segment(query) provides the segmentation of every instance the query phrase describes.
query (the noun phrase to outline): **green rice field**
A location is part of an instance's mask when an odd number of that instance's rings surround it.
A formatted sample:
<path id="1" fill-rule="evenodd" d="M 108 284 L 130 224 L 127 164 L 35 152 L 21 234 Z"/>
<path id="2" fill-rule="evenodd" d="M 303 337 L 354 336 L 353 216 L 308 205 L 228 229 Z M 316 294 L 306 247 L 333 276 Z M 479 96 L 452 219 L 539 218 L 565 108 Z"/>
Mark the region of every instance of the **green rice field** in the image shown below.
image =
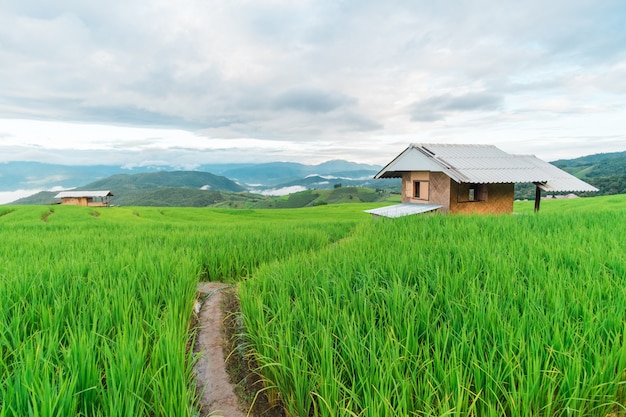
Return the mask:
<path id="1" fill-rule="evenodd" d="M 374 204 L 348 204 L 302 209 L 256 210 L 43 206 L 0 206 L 0 416 L 196 416 L 191 327 L 198 280 L 223 281 L 237 285 L 246 341 L 265 382 L 266 392 L 282 404 L 291 416 L 626 416 L 626 195 L 585 199 L 544 201 L 540 213 L 533 214 L 533 201 L 516 203 L 516 214 L 500 216 L 415 216 L 393 220 L 373 218 L 362 212 Z"/>

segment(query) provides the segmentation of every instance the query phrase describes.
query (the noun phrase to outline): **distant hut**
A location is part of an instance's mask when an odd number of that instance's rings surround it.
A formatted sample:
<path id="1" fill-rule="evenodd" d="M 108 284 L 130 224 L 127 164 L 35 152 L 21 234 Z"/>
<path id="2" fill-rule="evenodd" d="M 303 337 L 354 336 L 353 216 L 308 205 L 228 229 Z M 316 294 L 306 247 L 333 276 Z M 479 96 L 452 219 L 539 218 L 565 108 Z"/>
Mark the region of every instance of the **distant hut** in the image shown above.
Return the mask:
<path id="1" fill-rule="evenodd" d="M 394 217 L 436 210 L 447 213 L 509 213 L 513 211 L 514 191 L 514 183 L 534 183 L 536 187 L 535 211 L 539 210 L 541 190 L 552 192 L 586 192 L 599 191 L 595 187 L 550 164 L 531 155 L 515 155 L 509 154 L 492 145 L 413 144 L 412 144 L 380 171 L 374 178 L 402 178 L 402 204 L 366 211 L 375 215 Z"/>
<path id="2" fill-rule="evenodd" d="M 57 194 L 54 198 L 60 198 L 62 205 L 74 205 L 100 207 L 108 207 L 110 204 L 110 197 L 114 196 L 110 191 L 106 190 L 104 191 L 63 191 Z"/>

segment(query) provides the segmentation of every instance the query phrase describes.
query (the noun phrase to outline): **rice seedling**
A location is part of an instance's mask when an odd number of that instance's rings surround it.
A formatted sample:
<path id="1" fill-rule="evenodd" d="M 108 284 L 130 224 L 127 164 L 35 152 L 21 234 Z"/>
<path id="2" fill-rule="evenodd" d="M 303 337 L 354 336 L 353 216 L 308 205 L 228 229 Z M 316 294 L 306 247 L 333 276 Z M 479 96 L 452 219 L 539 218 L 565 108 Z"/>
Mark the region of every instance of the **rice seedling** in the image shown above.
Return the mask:
<path id="1" fill-rule="evenodd" d="M 131 207 L 99 210 L 77 207 L 6 207 L 0 214 L 0 416 L 193 416 L 196 398 L 189 330 L 198 279 L 238 282 L 247 336 L 268 387 L 272 387 L 292 416 L 472 415 L 477 416 L 614 416 L 625 411 L 626 349 L 626 279 L 624 198 L 614 196 L 577 202 L 546 201 L 538 215 L 500 216 L 421 216 L 390 221 L 373 219 L 359 211 L 368 205 L 328 206 L 308 209 L 267 211 L 154 208 Z M 532 212 L 532 203 L 516 203 L 516 212 Z"/>
<path id="2" fill-rule="evenodd" d="M 100 210 L 97 217 L 90 208 L 58 206 L 53 210 L 40 207 L 12 207 L 3 211 L 0 220 L 0 416 L 195 416 L 196 389 L 191 369 L 193 359 L 190 344 L 190 329 L 197 282 L 201 279 L 230 280 L 251 275 L 258 266 L 300 253 L 318 250 L 341 238 L 353 229 L 355 222 L 350 214 L 337 210 L 340 219 L 326 220 L 315 209 L 299 217 L 292 212 L 264 216 L 254 212 L 235 212 L 220 210 L 123 208 Z"/>
<path id="3" fill-rule="evenodd" d="M 390 221 L 375 219 L 360 224 L 351 239 L 306 256 L 299 255 L 280 264 L 262 267 L 253 278 L 240 284 L 241 305 L 249 338 L 268 384 L 276 386 L 290 415 L 307 416 L 444 416 L 604 416 L 623 412 L 626 401 L 623 388 L 626 381 L 626 211 L 596 208 L 592 210 L 546 210 L 538 215 L 508 216 L 418 216 Z"/>

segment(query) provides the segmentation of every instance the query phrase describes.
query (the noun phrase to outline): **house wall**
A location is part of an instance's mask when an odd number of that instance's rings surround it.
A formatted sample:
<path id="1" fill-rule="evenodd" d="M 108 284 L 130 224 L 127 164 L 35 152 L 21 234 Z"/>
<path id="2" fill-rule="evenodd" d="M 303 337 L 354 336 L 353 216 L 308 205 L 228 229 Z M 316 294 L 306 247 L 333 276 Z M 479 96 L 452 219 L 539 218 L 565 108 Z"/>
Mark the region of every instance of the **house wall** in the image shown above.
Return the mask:
<path id="1" fill-rule="evenodd" d="M 426 171 L 416 171 L 412 172 L 407 172 L 403 173 L 402 182 L 402 203 L 428 203 L 429 199 L 430 189 L 429 183 L 430 179 L 430 172 Z M 421 184 L 420 198 L 414 198 L 414 181 L 419 181 Z"/>
<path id="2" fill-rule="evenodd" d="M 88 199 L 85 197 L 66 197 L 61 199 L 61 204 L 68 205 L 74 205 L 87 206 L 88 204 Z"/>
<path id="3" fill-rule="evenodd" d="M 439 211 L 446 213 L 450 211 L 450 201 L 451 179 L 445 174 L 441 172 L 430 172 L 431 183 L 430 204 L 436 204 L 444 206 Z"/>
<path id="4" fill-rule="evenodd" d="M 100 207 L 104 207 L 109 205 L 108 200 L 94 201 L 92 197 L 66 197 L 61 199 L 61 204 L 66 205 L 77 205 L 81 206 Z"/>
<path id="5" fill-rule="evenodd" d="M 475 213 L 509 213 L 513 212 L 514 190 L 514 184 L 487 184 L 486 199 L 482 201 L 460 201 L 459 194 L 459 187 L 463 193 L 467 192 L 468 185 L 457 183 L 445 174 L 441 172 L 416 171 L 412 172 L 404 172 L 402 176 L 402 203 L 433 204 L 443 205 L 439 212 L 462 213 L 470 214 Z M 420 189 L 420 198 L 414 198 L 414 181 L 418 181 L 428 186 L 426 194 Z"/>
<path id="6" fill-rule="evenodd" d="M 403 173 L 402 180 L 402 203 L 437 204 L 444 206 L 440 211 L 448 212 L 450 203 L 450 178 L 442 172 L 417 171 Z M 420 198 L 414 198 L 414 182 L 418 180 L 421 184 Z"/>
<path id="7" fill-rule="evenodd" d="M 487 193 L 485 201 L 459 201 L 459 188 L 465 191 L 463 184 L 459 184 L 450 179 L 450 192 L 449 196 L 450 200 L 449 209 L 449 213 L 483 214 L 492 213 L 494 214 L 509 213 L 513 212 L 514 190 L 514 184 L 510 183 L 506 184 L 487 184 Z"/>

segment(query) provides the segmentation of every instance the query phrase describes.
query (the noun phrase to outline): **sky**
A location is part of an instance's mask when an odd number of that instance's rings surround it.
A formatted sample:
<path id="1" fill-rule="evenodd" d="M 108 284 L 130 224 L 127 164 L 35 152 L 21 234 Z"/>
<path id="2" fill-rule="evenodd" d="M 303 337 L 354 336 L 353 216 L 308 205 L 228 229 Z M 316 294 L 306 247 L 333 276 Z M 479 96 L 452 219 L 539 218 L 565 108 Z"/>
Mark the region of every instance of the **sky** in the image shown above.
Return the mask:
<path id="1" fill-rule="evenodd" d="M 493 144 L 509 153 L 534 154 L 547 161 L 626 149 L 626 2 L 619 0 L 500 0 L 388 0 L 241 1 L 237 0 L 112 0 L 108 1 L 66 0 L 0 0 L 0 161 L 35 161 L 65 164 L 166 165 L 187 170 L 208 163 L 288 161 L 315 164 L 334 159 L 384 165 L 411 143 L 462 143 Z"/>

